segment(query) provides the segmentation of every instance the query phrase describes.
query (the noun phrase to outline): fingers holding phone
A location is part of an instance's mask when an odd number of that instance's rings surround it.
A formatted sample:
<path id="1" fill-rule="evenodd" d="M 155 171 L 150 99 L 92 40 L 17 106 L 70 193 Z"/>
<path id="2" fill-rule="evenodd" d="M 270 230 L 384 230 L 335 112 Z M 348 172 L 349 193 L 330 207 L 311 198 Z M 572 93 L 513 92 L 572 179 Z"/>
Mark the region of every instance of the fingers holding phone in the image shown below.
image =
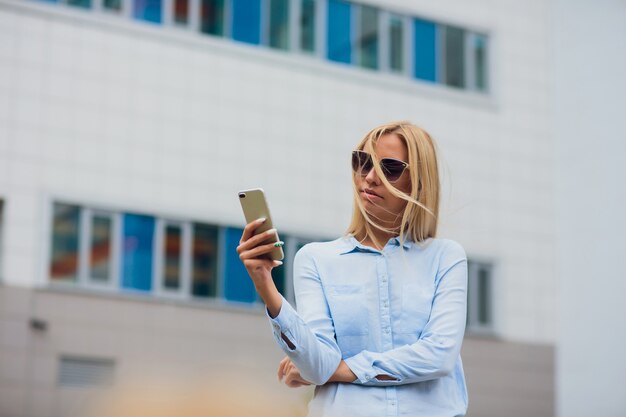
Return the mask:
<path id="1" fill-rule="evenodd" d="M 265 231 L 254 234 L 255 230 L 267 220 L 264 218 L 260 218 L 246 225 L 239 243 L 238 250 L 239 254 L 245 251 L 251 252 L 251 257 L 259 257 L 268 254 L 278 247 L 282 246 L 284 242 L 278 240 L 277 232 L 275 228 L 269 229 Z M 264 258 L 272 259 L 270 257 L 265 257 Z"/>
<path id="2" fill-rule="evenodd" d="M 257 187 L 256 189 L 244 190 L 238 193 L 239 199 L 247 224 L 242 236 L 242 241 L 247 240 L 254 236 L 270 230 L 274 228 L 263 189 Z M 285 257 L 281 246 L 279 245 L 265 255 L 268 259 L 281 260 Z M 263 243 L 275 243 L 279 242 L 277 231 L 266 234 Z M 257 222 L 262 217 L 266 221 Z"/>
<path id="3" fill-rule="evenodd" d="M 271 271 L 274 267 L 282 265 L 282 261 L 270 259 L 267 255 L 273 251 L 278 247 L 282 247 L 283 241 L 273 241 L 269 243 L 265 243 L 269 237 L 276 234 L 276 229 L 270 229 L 256 235 L 251 235 L 250 231 L 252 231 L 263 223 L 263 219 L 259 219 L 246 225 L 239 245 L 236 250 L 240 258 L 247 270 L 250 276 L 256 285 L 265 283 L 268 279 L 271 280 Z M 253 237 L 246 238 L 248 235 Z"/>
<path id="4" fill-rule="evenodd" d="M 285 257 L 282 248 L 284 242 L 280 241 L 276 230 L 273 226 L 264 193 L 261 188 L 240 191 L 238 195 L 247 223 L 243 231 L 237 251 L 249 274 L 258 290 L 260 284 L 266 284 L 272 281 L 271 274 L 271 269 L 282 264 L 281 260 Z"/>

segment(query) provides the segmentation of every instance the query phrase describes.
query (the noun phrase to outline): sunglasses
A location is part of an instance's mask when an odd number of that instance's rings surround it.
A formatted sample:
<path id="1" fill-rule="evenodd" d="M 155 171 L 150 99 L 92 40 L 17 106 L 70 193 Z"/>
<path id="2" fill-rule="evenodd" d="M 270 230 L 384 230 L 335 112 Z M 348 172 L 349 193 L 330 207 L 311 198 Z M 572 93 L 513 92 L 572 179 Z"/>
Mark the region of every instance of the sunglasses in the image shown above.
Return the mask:
<path id="1" fill-rule="evenodd" d="M 379 162 L 385 176 L 389 182 L 394 182 L 398 180 L 403 173 L 405 169 L 409 169 L 408 163 L 394 158 L 382 158 Z M 352 168 L 354 172 L 359 172 L 361 176 L 366 176 L 373 167 L 372 159 L 370 154 L 364 151 L 358 150 L 352 151 Z"/>

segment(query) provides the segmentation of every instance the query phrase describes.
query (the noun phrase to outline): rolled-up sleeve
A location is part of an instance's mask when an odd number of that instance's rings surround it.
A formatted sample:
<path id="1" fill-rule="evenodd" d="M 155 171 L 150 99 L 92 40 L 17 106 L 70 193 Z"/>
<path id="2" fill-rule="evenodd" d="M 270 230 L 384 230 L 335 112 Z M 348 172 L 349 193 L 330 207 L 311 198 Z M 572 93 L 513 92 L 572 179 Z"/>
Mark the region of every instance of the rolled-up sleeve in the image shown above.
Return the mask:
<path id="1" fill-rule="evenodd" d="M 294 289 L 298 312 L 283 298 L 280 312 L 275 318 L 271 318 L 266 312 L 271 324 L 274 337 L 278 344 L 296 366 L 304 379 L 316 385 L 323 385 L 335 372 L 341 360 L 341 353 L 335 339 L 335 333 L 332 319 L 321 281 L 313 259 L 307 251 L 306 245 L 296 253 L 294 260 Z M 283 335 L 289 340 L 289 344 L 283 339 Z"/>
<path id="2" fill-rule="evenodd" d="M 437 274 L 435 290 L 430 317 L 421 334 L 419 340 L 412 344 L 402 346 L 383 352 L 374 352 L 365 350 L 345 360 L 348 365 L 358 378 L 354 383 L 366 385 L 395 385 L 419 382 L 439 378 L 448 374 L 453 370 L 459 356 L 465 329 L 467 297 L 467 259 L 464 249 L 457 242 L 451 241 L 442 255 Z M 395 380 L 377 380 L 376 375 L 388 375 Z"/>

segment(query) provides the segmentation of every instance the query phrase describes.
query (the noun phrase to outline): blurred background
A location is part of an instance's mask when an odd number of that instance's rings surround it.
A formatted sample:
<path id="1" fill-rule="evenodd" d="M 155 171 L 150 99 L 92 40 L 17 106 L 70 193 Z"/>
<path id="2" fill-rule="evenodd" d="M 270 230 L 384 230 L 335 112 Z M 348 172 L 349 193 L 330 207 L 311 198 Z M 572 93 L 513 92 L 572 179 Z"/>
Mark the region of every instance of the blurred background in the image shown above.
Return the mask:
<path id="1" fill-rule="evenodd" d="M 626 317 L 624 259 L 626 154 L 624 112 L 626 108 L 626 2 L 619 0 L 442 0 L 50 0 L 0 0 L 0 417 L 64 417 L 76 413 L 90 396 L 131 374 L 239 375 L 290 402 L 305 404 L 311 389 L 288 390 L 274 379 L 281 352 L 275 344 L 262 307 L 235 251 L 244 223 L 236 191 L 262 186 L 286 250 L 285 265 L 273 271 L 279 290 L 292 302 L 291 270 L 294 253 L 306 242 L 335 239 L 345 231 L 351 214 L 350 151 L 370 128 L 387 121 L 408 120 L 426 129 L 436 139 L 443 185 L 440 236 L 461 242 L 469 258 L 468 328 L 462 351 L 470 399 L 468 416 L 626 416 L 626 402 L 621 377 L 625 372 Z"/>

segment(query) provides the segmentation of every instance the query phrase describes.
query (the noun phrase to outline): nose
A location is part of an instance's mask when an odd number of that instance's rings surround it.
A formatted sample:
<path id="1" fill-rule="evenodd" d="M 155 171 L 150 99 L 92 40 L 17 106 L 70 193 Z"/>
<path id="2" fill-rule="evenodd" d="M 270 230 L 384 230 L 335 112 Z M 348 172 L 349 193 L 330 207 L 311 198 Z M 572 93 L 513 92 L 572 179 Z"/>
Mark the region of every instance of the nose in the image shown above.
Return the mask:
<path id="1" fill-rule="evenodd" d="M 378 174 L 376 172 L 373 166 L 365 177 L 365 180 L 367 183 L 378 184 L 379 180 Z"/>

